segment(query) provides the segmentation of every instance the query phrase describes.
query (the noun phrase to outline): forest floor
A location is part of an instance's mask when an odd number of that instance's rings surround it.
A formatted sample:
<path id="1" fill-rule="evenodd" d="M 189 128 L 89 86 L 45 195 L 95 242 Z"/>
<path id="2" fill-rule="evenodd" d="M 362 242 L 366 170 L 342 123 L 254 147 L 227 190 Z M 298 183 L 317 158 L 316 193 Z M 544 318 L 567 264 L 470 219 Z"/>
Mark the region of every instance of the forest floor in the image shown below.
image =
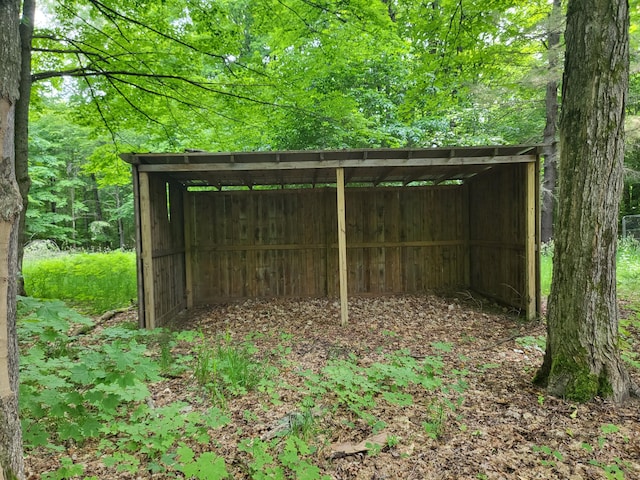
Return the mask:
<path id="1" fill-rule="evenodd" d="M 315 449 L 304 457 L 331 479 L 561 479 L 640 478 L 640 404 L 635 399 L 620 407 L 600 399 L 583 405 L 548 396 L 531 381 L 543 355 L 544 323 L 523 321 L 515 314 L 462 293 L 454 298 L 433 295 L 359 298 L 349 300 L 349 325 L 340 326 L 338 302 L 326 299 L 296 300 L 257 300 L 198 309 L 180 322 L 179 330 L 192 329 L 211 339 L 221 334 L 239 342 L 249 338 L 256 347 L 256 359 L 277 366 L 276 391 L 253 391 L 228 399 L 224 410 L 230 421 L 215 431 L 211 445 L 193 446 L 196 452 L 211 450 L 223 458 L 231 478 L 270 478 L 239 445 L 248 438 L 268 440 L 276 451 L 285 441 L 277 433 L 277 427 L 309 403 L 309 388 L 302 371 L 321 373 L 327 364 L 353 363 L 363 370 L 395 355 L 418 362 L 442 362 L 436 377 L 443 382 L 437 389 L 412 384 L 403 389 L 405 401 L 385 401 L 378 391 L 364 415 L 330 392 L 316 398 L 310 427 L 304 432 L 307 443 Z M 158 407 L 180 399 L 200 409 L 204 403 L 192 371 L 152 384 L 152 403 Z M 85 465 L 85 475 L 100 478 L 168 478 L 144 470 L 144 460 L 137 474 L 117 473 L 98 461 L 90 443 L 73 451 L 73 458 Z M 27 468 L 33 480 L 57 462 L 51 455 L 26 457 Z M 109 322 L 137 321 L 132 310 L 113 319 Z M 637 353 L 640 334 L 631 327 L 632 347 Z M 640 380 L 637 370 L 632 372 L 636 381 Z"/>

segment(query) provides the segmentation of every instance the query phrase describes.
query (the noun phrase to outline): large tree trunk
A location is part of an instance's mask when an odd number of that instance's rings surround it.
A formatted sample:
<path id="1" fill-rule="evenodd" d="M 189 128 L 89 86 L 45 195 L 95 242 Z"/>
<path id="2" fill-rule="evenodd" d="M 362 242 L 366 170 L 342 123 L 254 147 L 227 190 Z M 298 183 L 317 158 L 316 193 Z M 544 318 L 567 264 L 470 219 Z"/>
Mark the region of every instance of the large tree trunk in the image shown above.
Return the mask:
<path id="1" fill-rule="evenodd" d="M 32 83 L 31 78 L 31 52 L 35 12 L 35 0 L 24 0 L 22 18 L 20 23 L 21 59 L 20 84 L 19 90 L 20 96 L 16 104 L 15 119 L 15 154 L 16 176 L 23 203 L 23 208 L 19 223 L 17 260 L 18 264 L 18 294 L 25 295 L 24 286 L 24 280 L 22 276 L 22 264 L 26 239 L 26 211 L 28 204 L 28 195 L 31 183 L 28 171 L 28 135 L 29 109 Z"/>
<path id="2" fill-rule="evenodd" d="M 24 478 L 21 429 L 18 413 L 18 352 L 16 326 L 17 229 L 22 203 L 15 176 L 15 151 L 14 136 L 15 106 L 18 95 L 18 85 L 20 72 L 19 7 L 20 2 L 16 0 L 0 0 L 0 197 L 0 479 Z"/>
<path id="3" fill-rule="evenodd" d="M 559 198 L 558 220 L 556 227 L 553 278 L 547 320 L 547 347 L 543 364 L 535 377 L 538 383 L 546 386 L 550 394 L 586 402 L 599 394 L 621 402 L 629 395 L 631 387 L 629 377 L 620 359 L 618 348 L 618 312 L 616 294 L 616 275 L 617 217 L 623 177 L 624 115 L 629 69 L 628 6 L 626 0 L 570 0 L 567 14 L 565 66 L 564 70 L 560 127 Z"/>

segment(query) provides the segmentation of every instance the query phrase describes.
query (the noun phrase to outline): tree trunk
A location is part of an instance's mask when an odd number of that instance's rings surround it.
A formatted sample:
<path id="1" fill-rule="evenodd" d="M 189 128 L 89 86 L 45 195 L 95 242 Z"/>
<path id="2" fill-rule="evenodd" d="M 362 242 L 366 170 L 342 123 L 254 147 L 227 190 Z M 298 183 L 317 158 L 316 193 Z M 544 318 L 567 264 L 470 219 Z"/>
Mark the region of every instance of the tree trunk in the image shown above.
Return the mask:
<path id="1" fill-rule="evenodd" d="M 120 212 L 121 205 L 120 198 L 120 188 L 116 184 L 115 189 L 115 199 L 117 216 L 118 232 L 120 249 L 123 250 L 125 249 L 125 237 L 124 226 L 121 213 Z"/>
<path id="2" fill-rule="evenodd" d="M 618 347 L 618 313 L 616 293 L 616 275 L 617 219 L 623 176 L 624 130 L 624 115 L 629 69 L 628 6 L 626 0 L 569 0 L 565 35 L 566 47 L 560 126 L 559 201 L 556 229 L 553 274 L 547 321 L 547 347 L 543 364 L 534 381 L 545 386 L 551 394 L 579 401 L 587 401 L 598 395 L 622 401 L 629 395 L 631 388 L 630 380 L 620 358 Z"/>
<path id="3" fill-rule="evenodd" d="M 562 17 L 561 0 L 554 0 L 547 33 L 548 53 L 548 65 L 549 79 L 546 86 L 545 104 L 546 108 L 546 123 L 543 136 L 543 141 L 546 146 L 543 169 L 544 173 L 542 189 L 541 222 L 541 243 L 548 243 L 553 237 L 553 225 L 556 206 L 557 160 L 557 145 L 556 141 L 557 131 L 558 103 L 558 83 L 556 79 L 558 64 L 558 51 L 560 44 L 560 36 Z"/>
<path id="4" fill-rule="evenodd" d="M 19 221 L 17 258 L 18 270 L 18 282 L 17 287 L 19 295 L 26 295 L 24 288 L 24 280 L 22 274 L 22 265 L 26 240 L 26 212 L 28 204 L 28 195 L 31 185 L 31 181 L 28 171 L 28 132 L 29 110 L 31 91 L 31 52 L 35 12 L 35 0 L 24 0 L 22 18 L 19 29 L 21 45 L 21 63 L 19 91 L 20 95 L 16 104 L 15 115 L 15 167 L 16 177 L 22 199 L 23 208 Z"/>
<path id="5" fill-rule="evenodd" d="M 17 0 L 0 0 L 0 197 L 0 479 L 24 479 L 21 430 L 18 414 L 18 352 L 16 326 L 16 304 L 17 242 L 19 217 L 22 206 L 21 198 L 15 176 L 15 151 L 14 136 L 16 100 L 19 94 L 18 86 L 20 71 L 19 8 L 21 2 Z"/>
<path id="6" fill-rule="evenodd" d="M 103 221 L 102 202 L 101 204 L 100 194 L 95 175 L 93 172 L 90 176 L 91 182 L 91 188 L 94 202 L 95 206 L 94 211 L 94 221 Z"/>

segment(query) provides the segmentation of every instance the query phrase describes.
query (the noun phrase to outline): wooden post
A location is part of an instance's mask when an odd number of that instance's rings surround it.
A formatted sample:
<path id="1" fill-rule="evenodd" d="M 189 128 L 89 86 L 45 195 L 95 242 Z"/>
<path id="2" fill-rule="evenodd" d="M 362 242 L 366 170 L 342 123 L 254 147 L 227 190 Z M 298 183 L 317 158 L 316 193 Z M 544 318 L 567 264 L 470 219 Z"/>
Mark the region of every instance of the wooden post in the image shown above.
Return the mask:
<path id="1" fill-rule="evenodd" d="M 346 226 L 345 197 L 345 191 L 344 168 L 339 166 L 336 170 L 337 204 L 338 236 L 339 262 L 340 304 L 341 302 L 341 322 L 344 327 L 348 322 L 348 305 L 347 272 Z"/>
<path id="2" fill-rule="evenodd" d="M 138 322 L 139 328 L 145 328 L 145 318 L 144 283 L 141 254 L 142 250 L 140 210 L 140 187 L 139 174 L 137 165 L 132 165 L 133 188 L 134 196 L 134 212 L 136 239 L 136 266 L 137 282 L 138 304 Z"/>
<path id="3" fill-rule="evenodd" d="M 155 328 L 154 281 L 152 249 L 152 222 L 149 179 L 149 174 L 145 172 L 139 172 L 140 231 L 140 241 L 141 249 L 140 253 L 142 266 L 143 288 L 144 293 L 143 298 L 139 298 L 138 302 L 144 302 L 144 310 L 145 314 L 144 323 L 144 327 L 151 329 Z"/>
<path id="4" fill-rule="evenodd" d="M 537 299 L 538 295 L 537 280 L 537 243 L 536 234 L 538 230 L 538 192 L 536 185 L 538 181 L 537 175 L 536 162 L 525 163 L 526 175 L 526 209 L 525 264 L 525 301 L 526 315 L 527 319 L 534 319 L 537 313 Z"/>

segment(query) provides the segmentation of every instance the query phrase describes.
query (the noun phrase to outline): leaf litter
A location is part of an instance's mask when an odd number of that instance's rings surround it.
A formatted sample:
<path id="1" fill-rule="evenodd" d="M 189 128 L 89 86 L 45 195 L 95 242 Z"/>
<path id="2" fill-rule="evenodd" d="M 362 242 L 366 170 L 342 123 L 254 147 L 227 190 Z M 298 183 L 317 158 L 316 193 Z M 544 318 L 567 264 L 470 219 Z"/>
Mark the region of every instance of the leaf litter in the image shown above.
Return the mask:
<path id="1" fill-rule="evenodd" d="M 331 361 L 355 359 L 363 369 L 400 350 L 416 360 L 435 357 L 442 358 L 444 373 L 465 381 L 463 391 L 428 391 L 414 386 L 404 389 L 411 397 L 411 402 L 378 402 L 371 410 L 382 430 L 350 411 L 331 404 L 313 405 L 315 426 L 307 443 L 317 448 L 308 460 L 317 465 L 321 474 L 333 479 L 565 479 L 640 478 L 640 438 L 638 400 L 632 400 L 620 407 L 600 398 L 582 406 L 550 396 L 530 382 L 544 355 L 539 340 L 545 333 L 542 321 L 524 321 L 513 312 L 464 293 L 456 296 L 420 295 L 350 298 L 348 326 L 341 326 L 338 301 L 331 299 L 266 299 L 200 307 L 177 319 L 174 329 L 199 331 L 210 343 L 221 334 L 239 342 L 250 338 L 257 350 L 255 355 L 261 362 L 278 364 L 277 393 L 270 396 L 259 390 L 228 398 L 224 411 L 232 421 L 214 432 L 215 440 L 203 446 L 194 439 L 182 439 L 197 453 L 212 451 L 223 458 L 232 478 L 250 478 L 247 454 L 238 447 L 244 439 L 272 439 L 285 434 L 307 400 L 301 370 L 318 374 Z M 153 473 L 142 454 L 138 473 L 119 472 L 96 457 L 96 441 L 79 445 L 67 444 L 59 453 L 35 450 L 25 457 L 28 479 L 37 479 L 60 466 L 63 457 L 70 457 L 85 468 L 83 477 L 139 479 L 183 478 L 181 474 Z M 152 384 L 149 404 L 157 408 L 175 401 L 185 402 L 189 409 L 205 409 L 208 403 L 198 391 L 192 369 Z M 125 322 L 137 322 L 136 313 L 122 311 L 97 328 Z M 173 354 L 192 354 L 190 344 L 178 343 Z M 633 331 L 632 348 L 638 353 L 638 331 Z M 442 407 L 456 401 L 455 409 Z M 638 371 L 632 371 L 633 378 L 638 381 Z"/>

